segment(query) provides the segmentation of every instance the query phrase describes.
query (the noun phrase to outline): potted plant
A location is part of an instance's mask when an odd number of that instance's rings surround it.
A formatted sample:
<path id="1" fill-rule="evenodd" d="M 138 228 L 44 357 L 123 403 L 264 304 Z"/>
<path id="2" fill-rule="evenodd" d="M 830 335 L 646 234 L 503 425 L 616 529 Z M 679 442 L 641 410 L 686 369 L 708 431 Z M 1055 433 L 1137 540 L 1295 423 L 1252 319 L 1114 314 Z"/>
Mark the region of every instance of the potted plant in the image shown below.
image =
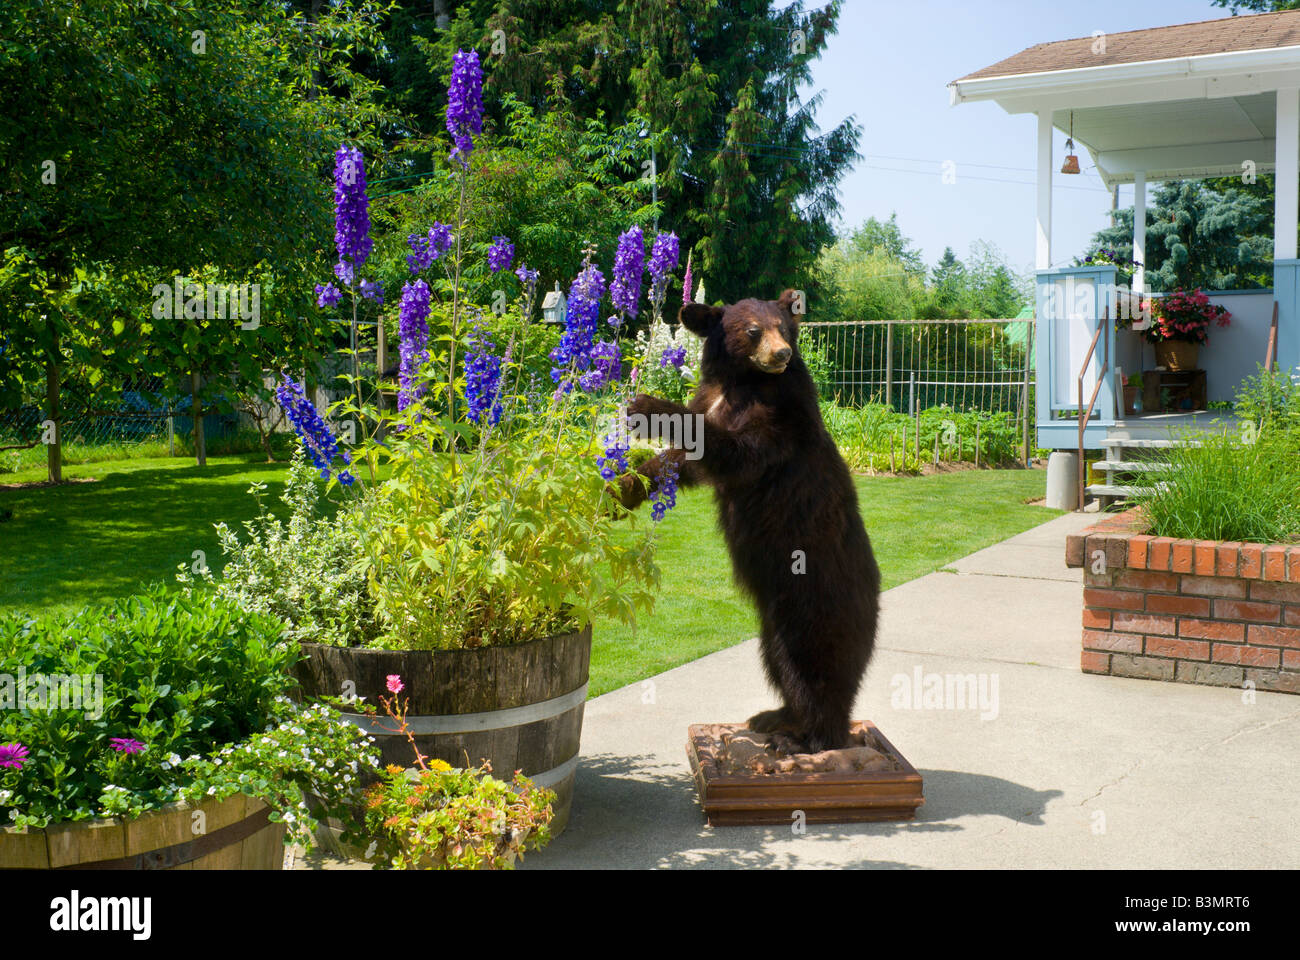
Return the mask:
<path id="1" fill-rule="evenodd" d="M 1208 330 L 1212 322 L 1223 328 L 1229 325 L 1231 314 L 1223 306 L 1211 303 L 1207 295 L 1199 289 L 1193 291 L 1177 290 L 1153 302 L 1151 325 L 1143 332 L 1143 336 L 1155 346 L 1157 364 L 1173 372 L 1196 370 L 1199 345 L 1208 342 Z"/>
<path id="2" fill-rule="evenodd" d="M 1125 414 L 1132 415 L 1138 412 L 1142 392 L 1144 385 L 1142 373 L 1124 374 L 1123 381 L 1123 395 Z"/>
<path id="3" fill-rule="evenodd" d="M 623 414 L 631 374 L 663 359 L 643 353 L 625 362 L 617 331 L 637 314 L 646 272 L 656 317 L 678 258 L 677 236 L 662 232 L 649 241 L 635 225 L 620 236 L 610 284 L 587 247 L 567 300 L 564 332 L 549 355 L 552 383 L 544 390 L 526 377 L 526 351 L 540 342 L 533 316 L 538 273 L 522 263 L 512 272 L 515 245 L 504 236 L 476 245 L 488 262 L 481 274 L 520 291 L 515 303 L 499 313 L 470 302 L 461 277 L 470 250 L 465 199 L 473 132 L 482 113 L 477 54 L 459 52 L 454 63 L 448 110 L 461 189 L 455 220 L 412 236 L 398 315 L 401 361 L 395 412 L 341 400 L 331 411 L 362 426 L 363 440 L 351 451 L 341 449 L 328 423 L 286 375 L 279 398 L 328 490 L 345 490 L 348 501 L 333 519 L 314 514 L 302 496 L 288 529 L 264 514 L 243 542 L 227 532 L 222 544 L 229 557 L 221 589 L 286 618 L 305 655 L 295 668 L 305 695 L 375 699 L 391 674 L 403 676 L 410 701 L 410 732 L 423 755 L 471 770 L 487 759 L 496 771 L 520 770 L 557 794 L 551 831 L 558 834 L 566 821 L 575 773 L 591 647 L 591 622 L 599 616 L 627 623 L 653 606 L 655 526 L 630 516 L 610 493 L 608 485 L 633 472 Z M 363 160 L 359 152 L 342 146 L 336 156 L 337 276 L 351 291 L 354 313 L 361 299 L 383 300 L 377 285 L 361 277 L 369 247 Z M 385 764 L 406 765 L 406 738 L 357 707 L 344 715 L 376 739 Z M 318 287 L 318 301 L 328 307 L 343 297 L 333 282 Z M 664 484 L 655 521 L 672 502 L 671 482 Z M 602 307 L 607 294 L 615 315 Z"/>
<path id="4" fill-rule="evenodd" d="M 351 830 L 361 826 L 350 815 L 360 796 L 362 770 L 378 763 L 369 740 L 326 705 L 296 706 L 286 695 L 293 685 L 288 668 L 297 651 L 283 640 L 281 623 L 209 593 L 154 591 L 65 617 L 0 617 L 0 866 L 12 868 L 94 868 L 281 869 L 285 837 L 310 843 L 316 823 L 305 805 L 308 792 Z"/>
<path id="5" fill-rule="evenodd" d="M 508 869 L 530 849 L 537 849 L 549 842 L 555 793 L 537 787 L 517 771 L 511 784 L 493 778 L 487 760 L 479 767 L 456 768 L 444 761 L 423 756 L 406 719 L 410 699 L 397 702 L 404 685 L 399 674 L 387 677 L 388 698 L 379 697 L 396 734 L 405 735 L 414 752 L 416 767 L 410 770 L 394 764 L 386 767 L 380 781 L 367 787 L 365 816 L 368 834 L 376 839 L 367 852 L 377 866 L 398 869 Z"/>

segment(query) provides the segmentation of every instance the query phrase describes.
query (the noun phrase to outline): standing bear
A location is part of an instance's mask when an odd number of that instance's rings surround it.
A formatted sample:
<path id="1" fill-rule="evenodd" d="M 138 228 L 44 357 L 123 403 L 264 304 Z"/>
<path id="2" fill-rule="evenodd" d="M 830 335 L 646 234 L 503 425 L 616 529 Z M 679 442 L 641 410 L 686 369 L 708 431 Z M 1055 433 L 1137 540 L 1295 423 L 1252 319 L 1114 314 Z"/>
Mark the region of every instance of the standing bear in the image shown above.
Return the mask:
<path id="1" fill-rule="evenodd" d="M 877 626 L 880 574 L 860 515 L 851 473 L 822 422 L 815 386 L 798 350 L 793 291 L 786 290 L 777 301 L 746 299 L 723 308 L 688 302 L 679 313 L 680 322 L 703 340 L 699 386 L 688 407 L 641 394 L 629 405 L 628 415 L 646 417 L 652 433 L 669 440 L 662 426 L 690 415 L 701 415 L 703 431 L 697 459 L 688 459 L 684 449 L 672 448 L 647 461 L 620 483 L 622 505 L 632 510 L 657 489 L 668 466 L 676 468 L 680 484 L 708 483 L 714 488 L 719 517 L 739 586 L 754 600 L 761 622 L 761 651 L 767 677 L 782 696 L 783 706 L 749 718 L 749 729 L 769 734 L 773 747 L 784 753 L 840 748 L 849 744 L 850 712 L 873 649 Z"/>

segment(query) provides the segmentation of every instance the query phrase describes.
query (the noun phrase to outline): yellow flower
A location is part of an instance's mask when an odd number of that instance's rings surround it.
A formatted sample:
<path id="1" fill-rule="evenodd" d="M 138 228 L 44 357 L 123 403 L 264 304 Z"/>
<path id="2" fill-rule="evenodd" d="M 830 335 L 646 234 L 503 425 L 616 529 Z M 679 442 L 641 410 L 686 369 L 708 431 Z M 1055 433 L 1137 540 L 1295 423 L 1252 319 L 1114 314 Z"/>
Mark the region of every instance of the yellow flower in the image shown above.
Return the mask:
<path id="1" fill-rule="evenodd" d="M 429 762 L 428 767 L 431 770 L 435 772 L 446 772 L 453 769 L 449 763 L 440 759 L 434 759 Z"/>

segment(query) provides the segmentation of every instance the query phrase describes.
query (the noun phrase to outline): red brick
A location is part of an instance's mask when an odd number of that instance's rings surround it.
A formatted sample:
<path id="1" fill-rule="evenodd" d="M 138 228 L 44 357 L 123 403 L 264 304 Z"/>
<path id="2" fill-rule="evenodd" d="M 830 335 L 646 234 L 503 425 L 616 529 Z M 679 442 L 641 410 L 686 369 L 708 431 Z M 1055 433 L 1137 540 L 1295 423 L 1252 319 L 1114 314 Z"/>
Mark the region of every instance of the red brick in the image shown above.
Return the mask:
<path id="1" fill-rule="evenodd" d="M 1169 571 L 1170 556 L 1173 539 L 1165 537 L 1157 537 L 1148 542 L 1148 561 L 1147 566 L 1149 570 L 1164 571 Z"/>
<path id="2" fill-rule="evenodd" d="M 1070 534 L 1066 540 L 1066 563 L 1068 567 L 1084 567 L 1085 549 L 1086 538 L 1080 534 Z"/>
<path id="3" fill-rule="evenodd" d="M 1300 628 L 1249 625 L 1247 639 L 1249 643 L 1285 647 L 1300 648 Z"/>
<path id="4" fill-rule="evenodd" d="M 1257 581 L 1250 584 L 1250 599 L 1269 601 L 1276 601 L 1300 604 L 1300 583 L 1272 583 Z"/>
<path id="5" fill-rule="evenodd" d="M 1147 637 L 1144 651 L 1147 655 L 1172 657 L 1190 660 L 1209 660 L 1210 643 L 1204 641 L 1182 640 L 1165 637 Z"/>
<path id="6" fill-rule="evenodd" d="M 1281 614 L 1281 608 L 1279 604 L 1233 600 L 1215 600 L 1214 605 L 1214 618 L 1225 620 L 1247 620 L 1275 624 L 1279 622 Z"/>
<path id="7" fill-rule="evenodd" d="M 1089 564 L 1085 564 L 1084 571 L 1084 582 L 1088 585 L 1108 587 L 1112 586 L 1114 582 L 1114 577 L 1112 573 L 1094 574 Z"/>
<path id="8" fill-rule="evenodd" d="M 1189 619 L 1182 619 L 1179 623 L 1179 636 L 1222 641 L 1245 642 L 1246 628 L 1244 624 L 1234 623 L 1227 623 L 1211 620 Z"/>
<path id="9" fill-rule="evenodd" d="M 1238 575 L 1238 555 L 1241 544 L 1237 542 L 1223 542 L 1217 548 L 1216 568 L 1218 576 L 1229 577 L 1234 577 Z"/>
<path id="10" fill-rule="evenodd" d="M 1194 559 L 1193 547 L 1196 541 L 1180 539 L 1173 542 L 1171 548 L 1171 571 L 1177 573 L 1193 573 Z"/>
<path id="11" fill-rule="evenodd" d="M 1270 545 L 1263 548 L 1264 571 L 1264 579 L 1268 581 L 1286 581 L 1287 577 L 1286 570 L 1286 563 L 1287 547 L 1279 545 Z"/>
<path id="12" fill-rule="evenodd" d="M 1179 577 L 1175 574 L 1146 571 L 1126 570 L 1119 573 L 1113 585 L 1120 588 L 1126 589 L 1158 591 L 1168 593 L 1176 593 L 1179 588 Z"/>
<path id="13" fill-rule="evenodd" d="M 1177 634 L 1177 621 L 1173 616 L 1146 615 L 1123 612 L 1114 614 L 1113 619 L 1113 629 L 1120 631 L 1127 631 L 1172 636 Z"/>
<path id="14" fill-rule="evenodd" d="M 1286 579 L 1293 583 L 1300 583 L 1300 547 L 1291 547 L 1288 552 L 1288 573 Z"/>
<path id="15" fill-rule="evenodd" d="M 1243 544 L 1240 550 L 1239 570 L 1237 575 L 1249 579 L 1260 579 L 1262 575 L 1262 547 L 1258 544 Z"/>
<path id="16" fill-rule="evenodd" d="M 1211 576 L 1215 575 L 1215 565 L 1217 545 L 1214 541 L 1194 541 L 1193 547 L 1194 561 L 1194 570 L 1197 575 Z"/>
<path id="17" fill-rule="evenodd" d="M 1144 594 L 1120 590 L 1108 590 L 1085 587 L 1083 593 L 1083 602 L 1086 608 L 1104 608 L 1139 611 L 1143 609 Z"/>
<path id="18" fill-rule="evenodd" d="M 1300 626 L 1300 606 L 1293 605 L 1289 605 L 1284 608 L 1283 623 L 1290 626 Z"/>
<path id="19" fill-rule="evenodd" d="M 1211 601 L 1205 598 L 1151 594 L 1146 597 L 1146 611 L 1152 613 L 1159 613 L 1199 617 L 1210 617 Z"/>
<path id="20" fill-rule="evenodd" d="M 1109 673 L 1110 665 L 1110 654 L 1084 650 L 1081 654 L 1081 666 L 1082 672 L 1104 674 Z"/>
<path id="21" fill-rule="evenodd" d="M 1145 569 L 1148 555 L 1148 544 L 1152 538 L 1147 535 L 1135 535 L 1129 539 L 1127 567 L 1138 569 Z"/>
<path id="22" fill-rule="evenodd" d="M 1282 668 L 1289 670 L 1295 670 L 1300 671 L 1300 650 L 1282 650 Z"/>
<path id="23" fill-rule="evenodd" d="M 1105 651 L 1140 653 L 1142 645 L 1142 637 L 1138 635 L 1085 630 L 1083 630 L 1083 646 L 1087 649 Z"/>
<path id="24" fill-rule="evenodd" d="M 1277 667 L 1280 661 L 1279 650 L 1246 645 L 1215 643 L 1213 647 L 1213 655 L 1212 659 L 1216 662 L 1262 667 Z"/>
<path id="25" fill-rule="evenodd" d="M 1204 596 L 1244 599 L 1247 594 L 1247 584 L 1240 579 L 1232 578 L 1208 578 L 1185 576 L 1181 580 L 1181 591 L 1185 594 L 1190 594 Z"/>
<path id="26" fill-rule="evenodd" d="M 1082 622 L 1082 626 L 1086 629 L 1090 629 L 1109 630 L 1111 626 L 1111 615 L 1109 611 L 1099 610 L 1093 610 L 1086 607 L 1083 611 Z"/>

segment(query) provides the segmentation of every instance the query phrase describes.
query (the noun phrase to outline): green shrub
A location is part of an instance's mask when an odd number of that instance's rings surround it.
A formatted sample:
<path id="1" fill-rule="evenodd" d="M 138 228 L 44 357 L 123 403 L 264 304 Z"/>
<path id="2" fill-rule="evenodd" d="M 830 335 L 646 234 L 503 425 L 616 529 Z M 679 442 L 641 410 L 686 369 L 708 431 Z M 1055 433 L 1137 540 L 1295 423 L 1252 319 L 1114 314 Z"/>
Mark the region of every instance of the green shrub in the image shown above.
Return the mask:
<path id="1" fill-rule="evenodd" d="M 1266 427 L 1257 437 L 1249 427 L 1242 438 L 1225 432 L 1187 436 L 1199 443 L 1169 450 L 1170 471 L 1153 474 L 1154 485 L 1136 500 L 1145 512 L 1155 535 L 1168 537 L 1270 543 L 1300 540 L 1300 433 Z"/>
<path id="2" fill-rule="evenodd" d="M 1021 424 L 1005 415 L 980 412 L 960 412 L 943 406 L 926 409 L 920 413 L 920 452 L 916 451 L 916 419 L 880 404 L 866 404 L 860 407 L 846 407 L 830 401 L 822 401 L 821 408 L 824 421 L 851 469 L 872 472 L 891 469 L 891 438 L 894 452 L 893 465 L 900 472 L 918 472 L 927 463 L 933 463 L 936 438 L 941 462 L 974 462 L 976 450 L 976 425 L 979 429 L 979 459 L 981 464 L 994 465 L 1016 462 L 1020 456 Z"/>
<path id="3" fill-rule="evenodd" d="M 356 515 L 346 510 L 331 519 L 320 510 L 320 482 L 299 449 L 291 463 L 281 501 L 290 510 L 287 522 L 281 521 L 262 504 L 264 484 L 256 483 L 249 489 L 258 502 L 259 516 L 244 523 L 243 538 L 220 522 L 216 526 L 220 546 L 227 562 L 214 589 L 245 608 L 277 618 L 286 624 L 285 636 L 293 640 L 342 645 L 366 645 L 378 635 L 379 629 L 365 574 L 358 567 Z M 193 583 L 184 563 L 177 579 Z"/>
<path id="4" fill-rule="evenodd" d="M 0 616 L 0 764 L 0 824 L 42 827 L 50 822 L 133 815 L 182 799 L 221 798 L 240 791 L 263 798 L 287 819 L 298 820 L 305 788 L 321 793 L 330 802 L 360 791 L 337 775 L 351 764 L 350 781 L 361 763 L 375 764 L 356 728 L 343 728 L 336 714 L 321 707 L 300 711 L 285 696 L 292 684 L 288 670 L 298 653 L 282 640 L 282 624 L 211 593 L 171 594 L 160 589 L 65 617 Z"/>

